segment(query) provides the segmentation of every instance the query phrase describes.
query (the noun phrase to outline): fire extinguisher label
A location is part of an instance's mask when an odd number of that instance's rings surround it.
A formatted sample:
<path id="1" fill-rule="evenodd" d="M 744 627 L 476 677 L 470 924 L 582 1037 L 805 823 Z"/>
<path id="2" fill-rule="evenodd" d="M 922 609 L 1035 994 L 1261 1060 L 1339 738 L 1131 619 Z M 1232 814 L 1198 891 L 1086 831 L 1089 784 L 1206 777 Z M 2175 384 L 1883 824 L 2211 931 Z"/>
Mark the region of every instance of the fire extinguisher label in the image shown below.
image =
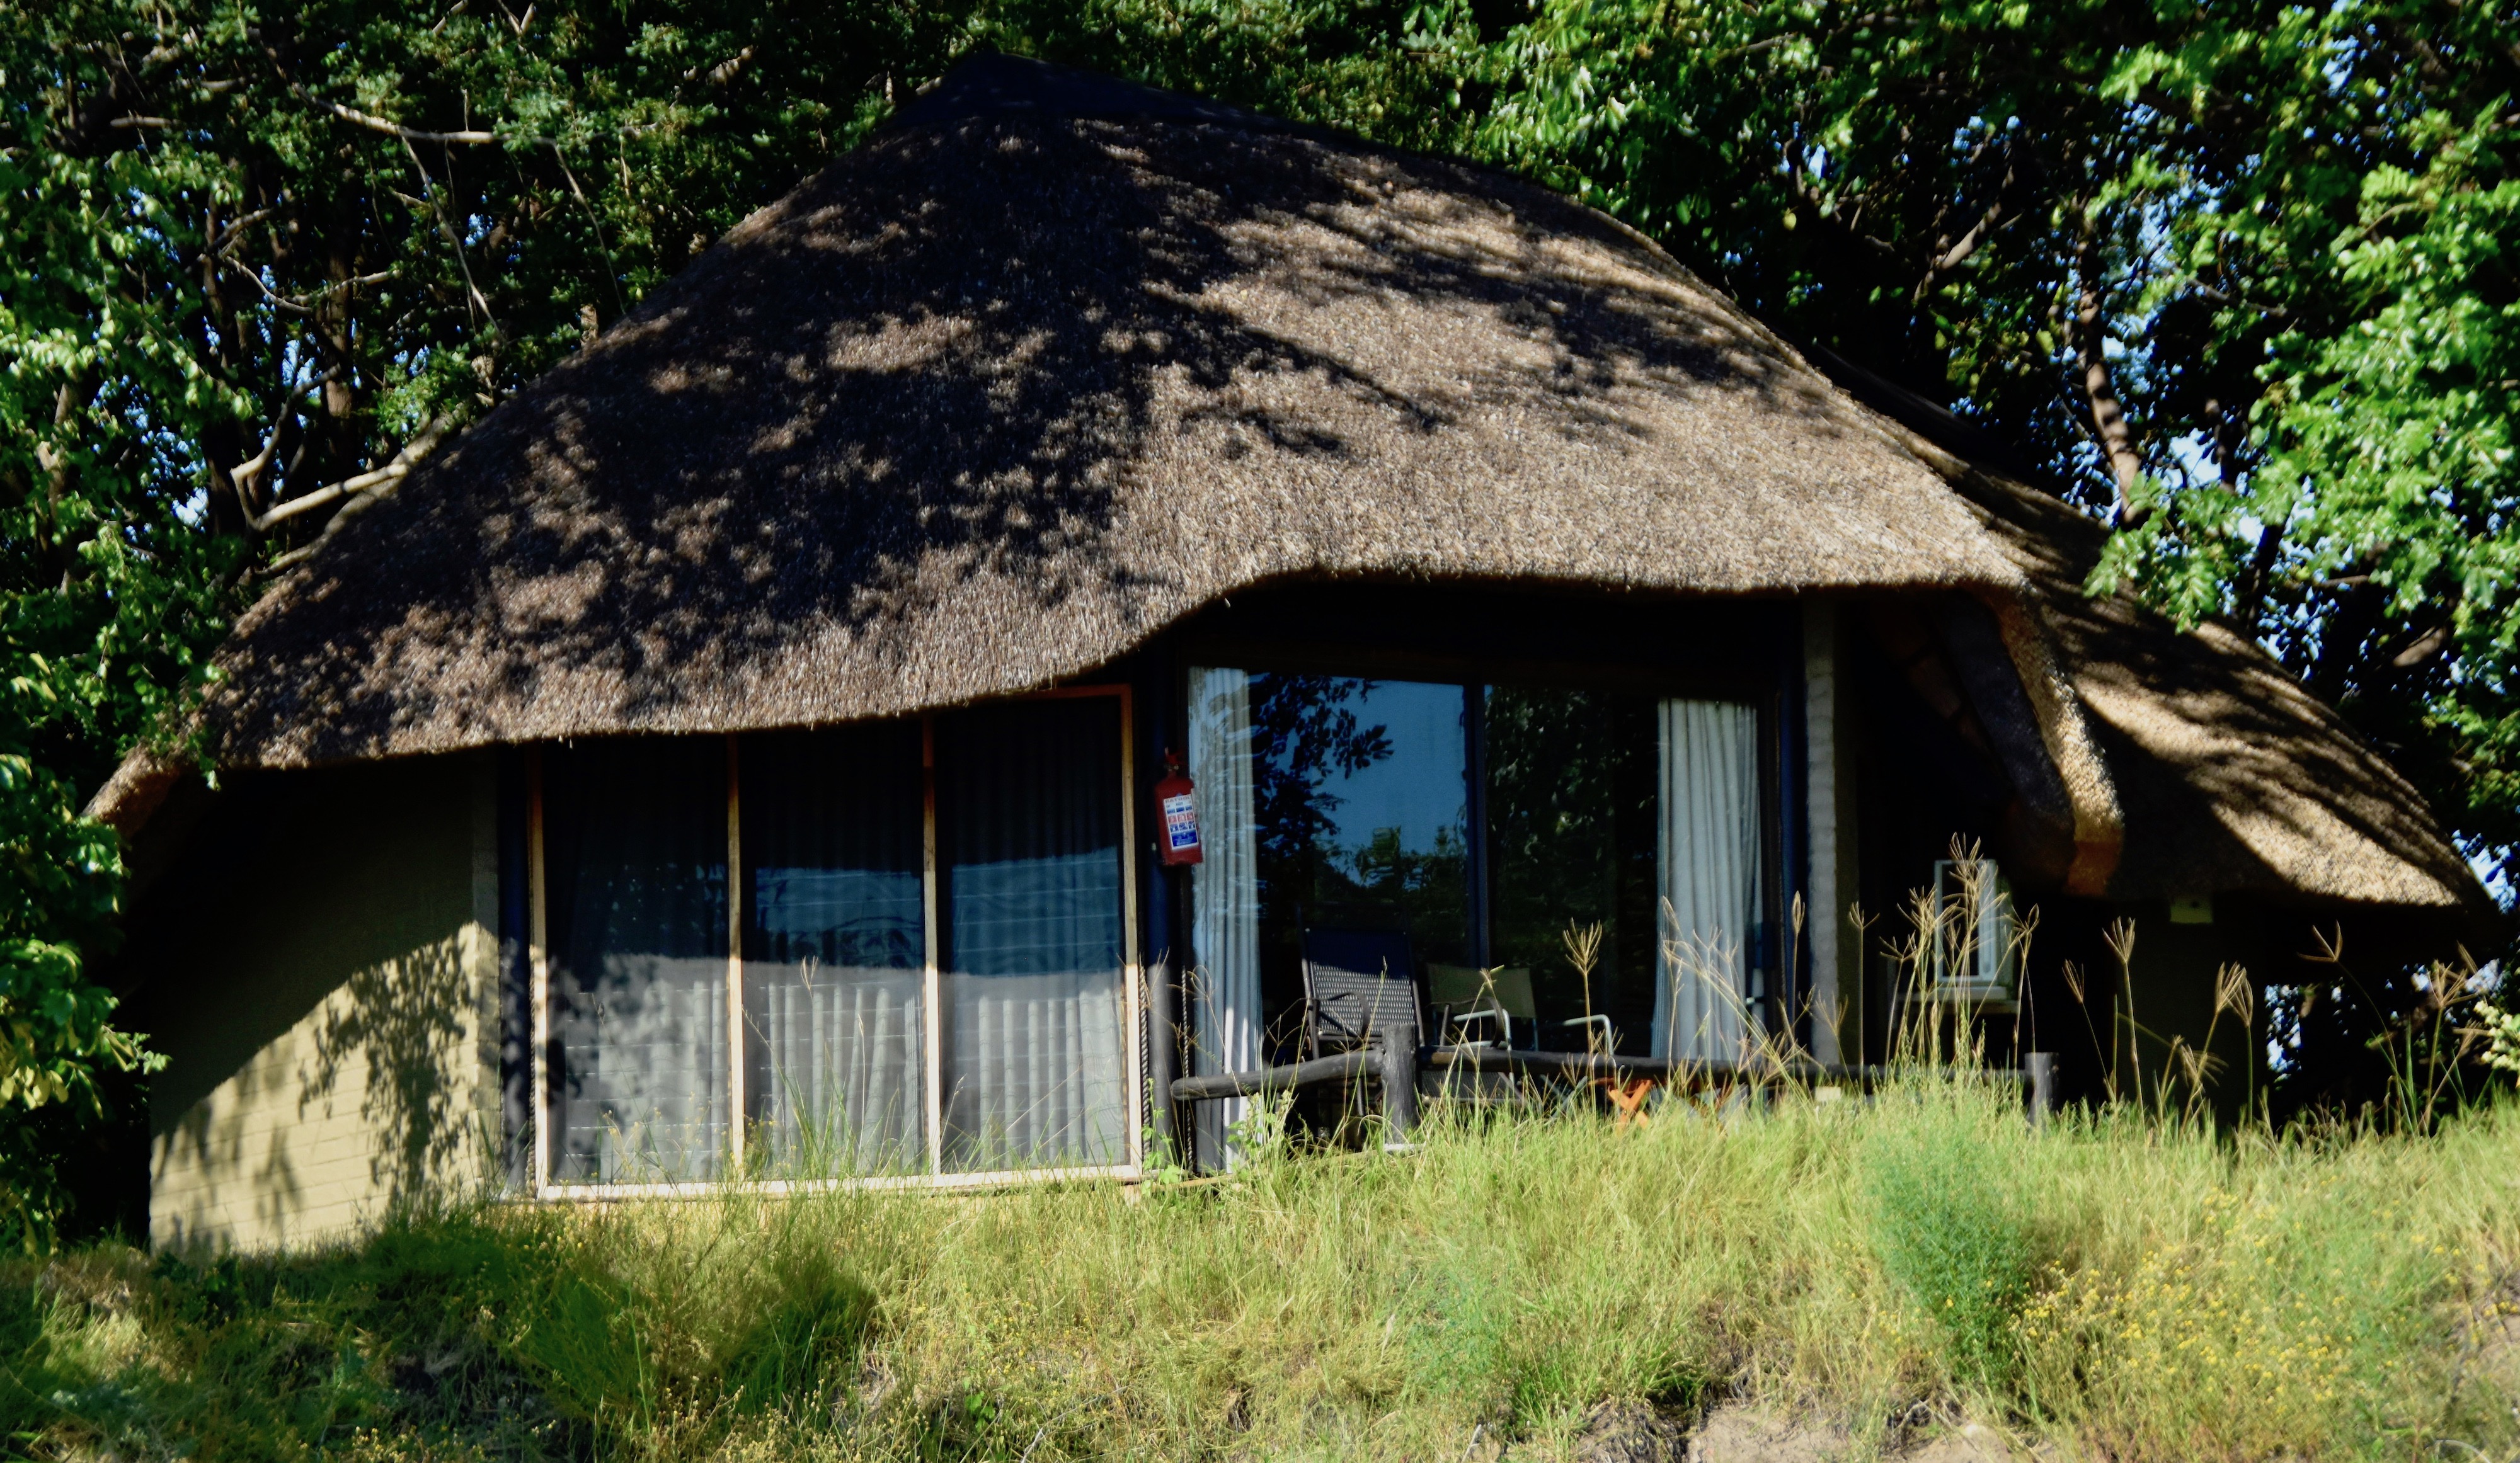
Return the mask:
<path id="1" fill-rule="evenodd" d="M 1161 806 L 1168 850 L 1176 854 L 1192 852 L 1200 846 L 1195 817 L 1193 796 L 1184 793 L 1163 798 Z"/>

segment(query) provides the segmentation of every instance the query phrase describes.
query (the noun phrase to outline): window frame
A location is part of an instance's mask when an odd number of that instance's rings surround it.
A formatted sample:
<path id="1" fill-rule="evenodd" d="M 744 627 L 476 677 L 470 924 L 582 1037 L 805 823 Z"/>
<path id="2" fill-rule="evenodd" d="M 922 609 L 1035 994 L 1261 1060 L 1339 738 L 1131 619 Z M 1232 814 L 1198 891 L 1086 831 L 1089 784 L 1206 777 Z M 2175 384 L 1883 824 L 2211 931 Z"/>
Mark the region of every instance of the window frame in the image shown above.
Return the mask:
<path id="1" fill-rule="evenodd" d="M 1081 1179 L 1143 1180 L 1147 1124 L 1147 970 L 1142 948 L 1134 697 L 1127 683 L 1055 687 L 1003 699 L 1012 702 L 1101 697 L 1116 701 L 1119 762 L 1124 1082 L 1127 1092 L 1124 1161 L 1110 1165 L 951 1173 L 943 1172 L 942 956 L 935 712 L 921 714 L 922 970 L 922 1115 L 927 1173 L 856 1178 L 746 1180 L 742 1175 L 748 1136 L 744 1078 L 746 1041 L 729 1041 L 725 1078 L 728 1108 L 727 1177 L 712 1180 L 619 1183 L 553 1182 L 554 1062 L 543 746 L 526 747 L 526 885 L 531 1020 L 531 1197 L 537 1201 L 606 1202 L 630 1199 L 698 1197 L 736 1188 L 770 1194 L 845 1190 L 968 1190 Z M 747 913 L 743 898 L 741 732 L 722 734 L 726 749 L 729 918 L 726 987 L 731 1032 L 745 1032 L 742 937 Z"/>

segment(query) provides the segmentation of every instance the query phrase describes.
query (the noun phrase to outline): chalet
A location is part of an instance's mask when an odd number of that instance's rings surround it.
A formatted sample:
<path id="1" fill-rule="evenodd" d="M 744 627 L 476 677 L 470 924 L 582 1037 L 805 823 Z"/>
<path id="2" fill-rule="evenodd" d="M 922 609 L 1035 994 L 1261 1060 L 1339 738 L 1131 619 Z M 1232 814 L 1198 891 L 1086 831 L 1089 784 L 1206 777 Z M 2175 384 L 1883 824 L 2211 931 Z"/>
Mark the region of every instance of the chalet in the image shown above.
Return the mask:
<path id="1" fill-rule="evenodd" d="M 479 1187 L 553 1202 L 760 1180 L 997 1185 L 1042 1175 L 1139 1176 L 1174 1131 L 1189 1162 L 1219 1163 L 1234 1102 L 1174 1103 L 1174 1077 L 1250 1071 L 1320 1053 L 1314 972 L 1360 949 L 1426 1013 L 1413 1044 L 1725 1064 L 1761 1037 L 1836 1069 L 1881 1061 L 1902 995 L 1872 917 L 1950 875 L 1956 835 L 2041 923 L 2032 948 L 1962 971 L 2005 1050 L 2051 1050 L 2069 1092 L 2105 1075 L 2068 985 L 2114 1030 L 2104 925 L 2133 917 L 2141 1040 L 2203 1039 L 2224 963 L 2280 983 L 2318 926 L 2408 955 L 2447 947 L 2489 906 L 2410 786 L 2250 642 L 2213 623 L 2182 633 L 2121 595 L 2086 596 L 2099 530 L 2050 495 L 1953 449 L 1929 407 L 1842 367 L 1831 376 L 1610 217 L 1508 176 L 1028 62 L 983 57 L 716 245 L 628 318 L 345 516 L 236 626 L 188 751 L 135 753 L 92 806 L 126 834 L 134 890 L 115 984 L 167 1065 L 151 1087 L 150 1225 L 164 1246 L 297 1245 L 351 1231 L 398 1200 Z"/>

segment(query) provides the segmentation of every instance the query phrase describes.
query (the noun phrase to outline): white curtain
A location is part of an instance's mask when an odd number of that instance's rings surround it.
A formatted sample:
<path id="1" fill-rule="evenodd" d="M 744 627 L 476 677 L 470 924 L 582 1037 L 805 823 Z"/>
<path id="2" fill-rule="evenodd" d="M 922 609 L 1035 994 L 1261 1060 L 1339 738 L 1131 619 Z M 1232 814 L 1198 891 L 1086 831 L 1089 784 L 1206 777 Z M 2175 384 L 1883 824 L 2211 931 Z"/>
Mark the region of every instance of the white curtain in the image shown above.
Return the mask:
<path id="1" fill-rule="evenodd" d="M 1652 1046 L 1654 1056 L 1699 1060 L 1737 1060 L 1743 1055 L 1751 962 L 1757 957 L 1762 880 L 1758 718 L 1754 707 L 1729 702 L 1667 700 L 1659 708 L 1661 827 L 1658 840 L 1662 935 Z"/>
<path id="2" fill-rule="evenodd" d="M 762 1135 L 774 1177 L 808 1178 L 924 1171 L 923 825 L 918 726 L 888 723 L 746 737 L 741 749 L 745 932 L 746 1118 Z"/>
<path id="3" fill-rule="evenodd" d="M 607 953 L 594 998 L 573 1000 L 562 1029 L 571 1035 L 591 1029 L 591 1039 L 563 1040 L 563 1060 L 573 1100 L 566 1103 L 562 1153 L 555 1157 L 556 1177 L 615 1183 L 705 1181 L 717 1177 L 725 1133 L 727 1025 L 727 963 L 723 959 Z"/>
<path id="4" fill-rule="evenodd" d="M 551 1176 L 557 1182 L 705 1181 L 719 1177 L 728 1130 L 727 765 L 723 744 L 699 739 L 597 738 L 545 758 L 549 916 L 554 940 L 551 1020 L 560 1050 Z"/>
<path id="5" fill-rule="evenodd" d="M 1025 975 L 949 976 L 946 981 L 949 1020 L 946 1109 L 947 1168 L 964 1172 L 1114 1165 L 1127 1160 L 1126 1105 L 1121 973 L 1105 969 Z"/>
<path id="6" fill-rule="evenodd" d="M 1191 687 L 1190 766 L 1202 847 L 1202 862 L 1192 869 L 1194 959 L 1189 979 L 1193 1075 L 1256 1069 L 1260 1065 L 1259 909 L 1248 677 L 1238 668 L 1192 668 Z M 1196 1161 L 1210 1171 L 1231 1162 L 1226 1134 L 1246 1111 L 1246 1101 L 1238 1098 L 1197 1103 L 1195 1127 Z"/>
<path id="7" fill-rule="evenodd" d="M 838 967 L 747 962 L 763 1058 L 756 1070 L 768 1086 L 755 1100 L 767 1123 L 775 1175 L 788 1178 L 923 1171 L 922 971 L 878 967 Z"/>

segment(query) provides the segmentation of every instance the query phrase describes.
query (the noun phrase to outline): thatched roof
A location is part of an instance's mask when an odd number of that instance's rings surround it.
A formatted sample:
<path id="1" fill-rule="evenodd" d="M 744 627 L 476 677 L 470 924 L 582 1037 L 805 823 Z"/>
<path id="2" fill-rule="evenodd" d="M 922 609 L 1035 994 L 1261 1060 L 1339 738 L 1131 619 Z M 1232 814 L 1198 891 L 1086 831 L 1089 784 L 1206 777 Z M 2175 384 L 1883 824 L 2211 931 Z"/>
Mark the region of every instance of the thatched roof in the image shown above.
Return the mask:
<path id="1" fill-rule="evenodd" d="M 1982 514 L 1987 529 L 2021 570 L 2028 593 L 1997 609 L 2032 633 L 2006 625 L 2024 682 L 2036 699 L 2044 678 L 2075 705 L 2069 732 L 2084 748 L 2058 762 L 2100 783 L 2117 841 L 2098 891 L 2117 901 L 2154 900 L 2210 892 L 2250 892 L 2297 903 L 2303 900 L 2443 908 L 2481 932 L 2502 919 L 2415 789 L 2375 750 L 2252 640 L 2217 620 L 2184 632 L 2127 593 L 2086 593 L 2106 542 L 2105 528 L 2002 465 L 2002 447 L 1984 442 L 1939 408 L 1830 356 L 1830 373 L 1905 429 L 1907 443 Z"/>
<path id="2" fill-rule="evenodd" d="M 2042 572 L 1903 435 L 1629 229 L 1552 193 L 1471 166 L 1391 152 L 1194 101 L 1001 58 L 968 63 L 879 136 L 742 224 L 629 318 L 457 439 L 274 587 L 236 627 L 204 713 L 213 757 L 229 767 L 287 767 L 615 732 L 712 732 L 885 716 L 1040 687 L 1103 666 L 1201 606 L 1255 583 L 1308 575 L 1497 580 L 1719 594 L 1961 588 L 2002 605 L 2029 603 Z M 2116 808 L 2078 709 L 2053 675 L 2032 688 L 2084 835 L 2113 850 Z M 2443 903 L 2430 862 L 2362 850 L 2365 897 Z M 100 814 L 143 819 L 164 771 L 136 758 L 97 799 Z M 2064 610 L 2057 642 L 2067 655 L 2107 655 Z M 2074 670 L 2072 688 L 2106 696 L 2118 683 Z M 2013 638 L 2032 662 L 2047 652 L 2035 628 Z"/>
<path id="3" fill-rule="evenodd" d="M 1998 531 L 2032 582 L 2034 603 L 2110 776 L 2124 832 L 2109 894 L 2120 900 L 2159 899 L 2206 891 L 2238 891 L 2362 903 L 2454 907 L 2484 916 L 2491 902 L 2413 788 L 2391 765 L 2255 643 L 2216 620 L 2183 633 L 2125 593 L 2092 597 L 2083 589 L 2100 554 L 2104 530 L 2045 492 L 1988 473 L 1977 480 Z"/>

